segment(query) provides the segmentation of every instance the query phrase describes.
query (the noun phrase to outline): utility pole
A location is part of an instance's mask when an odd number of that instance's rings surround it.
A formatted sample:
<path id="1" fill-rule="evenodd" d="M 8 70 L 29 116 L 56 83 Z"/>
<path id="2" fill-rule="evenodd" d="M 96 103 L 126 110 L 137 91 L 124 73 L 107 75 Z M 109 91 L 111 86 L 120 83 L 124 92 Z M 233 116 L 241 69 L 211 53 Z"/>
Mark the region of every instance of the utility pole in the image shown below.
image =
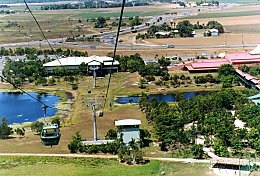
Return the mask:
<path id="1" fill-rule="evenodd" d="M 244 41 L 243 32 L 242 34 L 242 38 L 241 36 L 242 40 L 242 45 L 244 48 Z"/>
<path id="2" fill-rule="evenodd" d="M 226 47 L 227 43 L 226 38 L 226 34 L 224 34 L 224 42 L 225 42 L 224 44 Z"/>
<path id="3" fill-rule="evenodd" d="M 240 161 L 241 155 L 240 153 L 239 160 L 239 176 L 241 176 L 241 175 L 240 168 L 241 170 Z"/>
<path id="4" fill-rule="evenodd" d="M 97 131 L 96 118 L 96 109 L 95 105 L 96 107 L 95 102 L 92 106 L 92 110 L 94 115 L 94 124 L 93 122 L 94 126 L 94 130 L 93 128 L 94 132 L 94 141 L 97 141 Z"/>
<path id="5" fill-rule="evenodd" d="M 43 105 L 42 108 L 44 112 L 44 119 L 45 123 L 47 123 L 46 120 L 46 109 L 49 107 L 47 105 Z"/>
<path id="6" fill-rule="evenodd" d="M 94 142 L 98 141 L 97 128 L 97 108 L 98 110 L 103 103 L 104 99 L 105 98 L 101 98 L 101 97 L 99 98 L 92 98 L 87 100 L 87 107 L 91 107 L 93 114 L 93 130 L 94 138 Z M 99 113 L 98 116 L 101 116 Z"/>
<path id="7" fill-rule="evenodd" d="M 97 87 L 96 86 L 96 70 L 100 69 L 99 68 L 98 66 L 90 66 L 90 68 L 89 69 L 93 71 L 93 80 L 94 78 L 93 88 Z"/>

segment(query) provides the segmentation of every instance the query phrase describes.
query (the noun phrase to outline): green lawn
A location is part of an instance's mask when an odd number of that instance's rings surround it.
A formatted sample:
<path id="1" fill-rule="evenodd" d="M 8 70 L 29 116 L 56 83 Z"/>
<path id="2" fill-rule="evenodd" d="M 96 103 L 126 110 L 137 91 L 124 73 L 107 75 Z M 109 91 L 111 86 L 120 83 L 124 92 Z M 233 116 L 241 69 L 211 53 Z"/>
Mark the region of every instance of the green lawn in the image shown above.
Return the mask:
<path id="1" fill-rule="evenodd" d="M 89 175 L 102 176 L 106 175 L 107 176 L 140 176 L 138 175 L 147 176 L 153 176 L 160 175 L 160 173 L 165 172 L 165 175 L 169 175 L 184 176 L 188 175 L 205 176 L 212 176 L 211 172 L 208 168 L 209 164 L 194 164 L 196 165 L 173 162 L 167 162 L 151 161 L 150 163 L 143 165 L 137 165 L 131 166 L 124 164 L 120 164 L 117 160 L 113 159 L 99 159 L 75 158 L 53 157 L 0 157 L 0 175 L 25 175 L 27 176 L 42 175 L 46 176 L 51 175 L 67 176 L 65 175 L 74 176 L 85 176 Z"/>
<path id="2" fill-rule="evenodd" d="M 90 12 L 86 12 L 81 14 L 72 15 L 71 17 L 76 18 L 81 18 L 85 19 L 90 18 L 97 18 L 101 16 L 104 17 L 119 17 L 120 15 L 120 11 L 116 12 L 99 11 L 95 11 L 94 14 L 91 10 Z M 124 12 L 124 17 L 143 16 L 161 15 L 165 14 L 165 12 L 163 11 L 154 11 L 150 12 L 140 11 L 130 11 L 128 12 Z"/>
<path id="3" fill-rule="evenodd" d="M 232 12 L 216 13 L 206 13 L 200 14 L 196 16 L 192 16 L 187 19 L 193 19 L 208 18 L 214 18 L 227 17 L 231 17 L 246 16 L 260 15 L 260 11 L 243 11 L 241 12 Z"/>

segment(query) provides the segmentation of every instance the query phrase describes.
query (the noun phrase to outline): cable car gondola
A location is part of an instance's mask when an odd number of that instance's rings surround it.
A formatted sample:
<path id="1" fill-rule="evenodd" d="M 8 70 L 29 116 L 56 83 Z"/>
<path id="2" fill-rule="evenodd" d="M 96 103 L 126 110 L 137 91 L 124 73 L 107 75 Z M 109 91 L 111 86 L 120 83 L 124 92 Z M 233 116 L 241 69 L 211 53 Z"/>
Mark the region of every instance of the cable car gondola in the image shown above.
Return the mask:
<path id="1" fill-rule="evenodd" d="M 41 132 L 41 140 L 43 145 L 46 146 L 51 146 L 52 148 L 52 145 L 58 145 L 61 135 L 59 129 L 59 128 L 57 124 L 53 124 L 45 126 L 44 126 Z"/>

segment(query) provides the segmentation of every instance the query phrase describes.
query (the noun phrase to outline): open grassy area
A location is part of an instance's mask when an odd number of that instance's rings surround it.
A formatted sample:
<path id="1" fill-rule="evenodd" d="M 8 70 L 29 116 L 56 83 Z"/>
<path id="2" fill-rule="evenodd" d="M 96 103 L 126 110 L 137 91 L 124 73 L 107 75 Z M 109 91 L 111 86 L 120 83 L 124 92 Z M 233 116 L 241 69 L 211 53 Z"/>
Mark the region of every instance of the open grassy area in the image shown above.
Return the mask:
<path id="1" fill-rule="evenodd" d="M 148 176 L 154 176 L 161 175 L 162 172 L 164 172 L 166 176 L 185 176 L 189 175 L 206 176 L 214 176 L 208 168 L 210 164 L 188 164 L 173 162 L 166 162 L 152 161 L 148 164 L 136 166 L 131 166 L 123 164 L 118 163 L 118 161 L 114 159 L 97 159 L 75 158 L 49 157 L 0 157 L 0 175 L 17 175 L 19 172 L 19 175 L 24 175 L 28 176 L 33 175 L 39 175 L 50 176 L 54 175 L 65 176 L 67 175 L 72 176 L 88 175 L 103 176 L 105 175 L 110 176 L 114 176 L 118 175 L 123 176 L 135 176 L 139 175 Z"/>
<path id="2" fill-rule="evenodd" d="M 227 17 L 236 17 L 245 16 L 260 15 L 260 11 L 245 11 L 241 12 L 226 12 L 220 13 L 222 12 L 216 13 L 203 13 L 196 16 L 192 16 L 186 19 L 193 19 L 208 18 L 212 18 Z"/>
<path id="3" fill-rule="evenodd" d="M 28 85 L 24 88 L 28 90 L 38 90 L 42 91 L 45 89 L 49 92 L 54 92 L 58 90 L 62 91 L 69 90 L 74 94 L 74 102 L 66 117 L 62 120 L 61 137 L 59 145 L 52 148 L 41 146 L 40 135 L 37 135 L 28 128 L 24 137 L 19 137 L 15 135 L 11 138 L 7 140 L 0 140 L 0 148 L 1 152 L 17 152 L 40 153 L 69 153 L 67 146 L 75 132 L 79 131 L 83 139 L 87 139 L 89 140 L 93 139 L 93 116 L 90 107 L 87 107 L 87 103 L 94 98 L 100 99 L 100 106 L 97 107 L 100 110 L 105 107 L 103 106 L 108 80 L 108 76 L 101 79 L 97 79 L 97 88 L 93 89 L 93 78 L 91 76 L 87 77 L 79 78 L 78 89 L 77 91 L 72 91 L 70 84 L 62 82 L 54 86 L 44 87 L 37 87 L 33 85 Z M 136 73 L 124 73 L 117 73 L 112 76 L 109 93 L 104 112 L 104 117 L 100 118 L 97 118 L 98 137 L 103 140 L 106 134 L 109 129 L 114 128 L 114 121 L 117 120 L 129 118 L 140 119 L 142 122 L 141 128 L 147 129 L 151 132 L 153 128 L 152 125 L 148 123 L 143 112 L 139 110 L 139 105 L 113 105 L 115 96 L 130 95 L 137 95 L 142 93 L 140 92 L 155 93 L 169 93 L 177 91 L 199 91 L 203 90 L 206 91 L 220 89 L 221 85 L 211 86 L 196 86 L 194 83 L 186 87 L 183 85 L 177 88 L 162 86 L 157 86 L 153 84 L 147 85 L 147 89 L 140 89 L 138 84 L 139 82 L 139 75 Z M 148 154 L 154 150 L 147 149 Z M 109 103 L 112 103 L 112 109 L 109 108 Z M 184 72 L 180 72 L 176 74 L 184 74 Z M 185 72 L 186 76 L 189 75 L 188 72 Z M 3 85 L 7 89 L 7 85 Z M 87 92 L 91 89 L 91 93 Z M 66 100 L 63 96 L 64 101 Z"/>

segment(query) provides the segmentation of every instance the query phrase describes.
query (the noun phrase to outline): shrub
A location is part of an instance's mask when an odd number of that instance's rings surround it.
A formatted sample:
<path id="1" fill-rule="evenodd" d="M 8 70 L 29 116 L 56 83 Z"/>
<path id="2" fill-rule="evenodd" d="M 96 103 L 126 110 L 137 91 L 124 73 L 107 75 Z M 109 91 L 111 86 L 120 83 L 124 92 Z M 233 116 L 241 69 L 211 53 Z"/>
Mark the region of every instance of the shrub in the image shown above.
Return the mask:
<path id="1" fill-rule="evenodd" d="M 87 146 L 86 147 L 86 151 L 85 152 L 89 154 L 95 154 L 99 152 L 99 146 L 95 145 L 89 145 Z"/>
<path id="2" fill-rule="evenodd" d="M 76 132 L 74 136 L 73 135 L 72 140 L 68 145 L 68 149 L 69 149 L 71 153 L 77 153 L 79 151 L 83 152 L 84 150 L 81 149 L 84 147 L 81 141 L 82 141 L 82 140 L 81 136 L 79 132 Z"/>
<path id="3" fill-rule="evenodd" d="M 39 121 L 35 121 L 37 122 L 33 122 L 31 125 L 31 130 L 37 132 L 37 133 L 41 132 L 42 128 L 43 130 L 44 123 Z"/>
<path id="4" fill-rule="evenodd" d="M 77 90 L 78 88 L 77 84 L 72 84 L 72 90 Z"/>
<path id="5" fill-rule="evenodd" d="M 16 134 L 20 136 L 24 136 L 25 134 L 25 129 L 23 127 L 22 129 L 18 128 L 16 129 L 15 130 Z"/>
<path id="6" fill-rule="evenodd" d="M 192 150 L 193 158 L 198 159 L 202 159 L 203 157 L 204 152 L 203 149 L 203 145 L 199 144 L 194 144 L 192 147 L 191 152 Z"/>
<path id="7" fill-rule="evenodd" d="M 58 124 L 56 125 L 60 126 L 60 117 L 56 116 L 54 118 L 53 116 L 51 123 L 54 124 Z"/>
<path id="8" fill-rule="evenodd" d="M 2 117 L 2 120 L 0 128 L 0 138 L 4 139 L 5 138 L 6 138 L 13 133 L 12 128 L 8 126 L 8 121 L 6 117 Z"/>
<path id="9" fill-rule="evenodd" d="M 117 131 L 114 129 L 109 129 L 105 137 L 107 139 L 112 139 L 110 140 L 117 139 Z"/>

